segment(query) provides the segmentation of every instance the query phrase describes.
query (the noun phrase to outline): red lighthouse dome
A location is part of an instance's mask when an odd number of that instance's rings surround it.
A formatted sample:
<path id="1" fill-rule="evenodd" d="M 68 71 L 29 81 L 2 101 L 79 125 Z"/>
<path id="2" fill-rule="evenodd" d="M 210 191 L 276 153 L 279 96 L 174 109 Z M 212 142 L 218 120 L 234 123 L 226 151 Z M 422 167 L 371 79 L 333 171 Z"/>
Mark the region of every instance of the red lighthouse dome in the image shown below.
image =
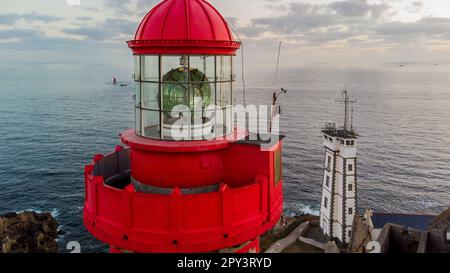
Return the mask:
<path id="1" fill-rule="evenodd" d="M 179 53 L 190 54 L 211 54 L 234 55 L 241 44 L 234 39 L 231 29 L 226 21 L 218 11 L 206 1 L 202 0 L 165 0 L 153 8 L 145 17 L 142 21 L 136 33 L 134 40 L 128 43 L 134 54 L 148 54 L 157 53 L 162 54 Z"/>

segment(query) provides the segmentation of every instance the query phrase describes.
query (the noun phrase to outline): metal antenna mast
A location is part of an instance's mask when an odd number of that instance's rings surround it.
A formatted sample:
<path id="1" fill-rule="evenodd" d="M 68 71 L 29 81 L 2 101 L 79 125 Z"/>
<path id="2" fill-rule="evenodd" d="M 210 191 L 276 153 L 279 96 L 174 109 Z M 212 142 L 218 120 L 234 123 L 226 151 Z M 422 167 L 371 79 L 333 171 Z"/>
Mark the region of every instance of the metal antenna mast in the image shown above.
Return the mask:
<path id="1" fill-rule="evenodd" d="M 342 103 L 344 103 L 345 109 L 344 124 L 344 128 L 345 132 L 350 131 L 353 130 L 353 108 L 351 105 L 357 102 L 356 100 L 350 100 L 350 97 L 346 88 L 342 91 L 342 100 L 337 100 L 337 102 Z M 351 106 L 351 118 L 350 116 L 351 125 L 350 130 L 349 129 L 349 110 Z"/>
<path id="2" fill-rule="evenodd" d="M 277 62 L 276 69 L 275 78 L 275 82 L 277 81 L 278 77 L 279 66 L 281 51 L 282 43 L 280 40 L 279 44 L 278 53 Z"/>

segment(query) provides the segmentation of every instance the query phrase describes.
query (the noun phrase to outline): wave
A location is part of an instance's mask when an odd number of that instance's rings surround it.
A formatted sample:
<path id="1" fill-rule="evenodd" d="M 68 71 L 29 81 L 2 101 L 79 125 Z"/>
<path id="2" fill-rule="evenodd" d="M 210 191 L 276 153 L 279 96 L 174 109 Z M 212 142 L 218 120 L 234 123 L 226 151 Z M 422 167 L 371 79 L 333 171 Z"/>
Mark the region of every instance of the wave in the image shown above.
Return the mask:
<path id="1" fill-rule="evenodd" d="M 29 208 L 31 209 L 26 209 L 21 211 L 17 211 L 18 214 L 29 211 L 32 211 L 40 214 L 46 212 L 50 212 L 45 210 L 34 208 Z M 55 208 L 51 210 L 50 213 L 54 218 L 58 220 L 60 213 L 59 209 Z"/>
<path id="2" fill-rule="evenodd" d="M 310 204 L 294 203 L 287 203 L 285 207 L 285 211 L 287 215 L 292 216 L 293 216 L 301 214 L 306 214 L 318 216 L 320 215 L 320 208 L 319 208 L 315 205 Z"/>

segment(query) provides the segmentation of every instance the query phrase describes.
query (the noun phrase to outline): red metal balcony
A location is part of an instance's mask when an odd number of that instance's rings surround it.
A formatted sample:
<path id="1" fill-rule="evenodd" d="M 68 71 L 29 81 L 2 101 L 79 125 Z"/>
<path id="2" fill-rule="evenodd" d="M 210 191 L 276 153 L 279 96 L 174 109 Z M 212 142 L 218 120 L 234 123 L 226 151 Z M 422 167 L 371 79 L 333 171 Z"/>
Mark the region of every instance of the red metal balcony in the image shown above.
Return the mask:
<path id="1" fill-rule="evenodd" d="M 221 183 L 219 191 L 201 194 L 182 194 L 179 188 L 174 188 L 170 195 L 162 195 L 136 192 L 130 181 L 129 159 L 131 151 L 117 149 L 116 152 L 103 156 L 96 156 L 94 163 L 85 167 L 86 197 L 84 211 L 84 223 L 88 230 L 98 239 L 117 248 L 139 252 L 207 252 L 234 247 L 256 238 L 273 227 L 279 219 L 282 211 L 282 182 L 274 183 L 266 175 L 258 175 L 254 178 L 254 182 L 240 187 L 235 185 L 231 187 L 226 184 Z"/>

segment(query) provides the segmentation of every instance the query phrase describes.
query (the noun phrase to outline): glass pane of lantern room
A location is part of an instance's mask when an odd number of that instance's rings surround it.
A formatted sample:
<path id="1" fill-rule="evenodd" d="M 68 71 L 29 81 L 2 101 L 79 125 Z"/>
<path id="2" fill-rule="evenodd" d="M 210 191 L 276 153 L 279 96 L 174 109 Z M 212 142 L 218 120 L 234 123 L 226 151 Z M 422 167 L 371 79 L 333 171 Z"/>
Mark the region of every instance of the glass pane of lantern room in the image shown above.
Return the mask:
<path id="1" fill-rule="evenodd" d="M 181 57 L 183 56 L 161 56 L 162 82 L 188 82 L 187 71 L 189 61 L 187 56 Z"/>
<path id="2" fill-rule="evenodd" d="M 160 138 L 160 112 L 156 111 L 142 110 L 142 135 L 146 137 L 158 139 Z"/>
<path id="3" fill-rule="evenodd" d="M 214 74 L 214 57 L 194 56 L 190 56 L 190 71 L 189 75 L 191 84 L 190 95 L 192 96 L 193 104 L 192 102 L 193 111 L 199 111 L 206 108 L 211 105 L 215 105 Z"/>
<path id="4" fill-rule="evenodd" d="M 141 128 L 142 125 L 141 120 L 141 109 L 139 108 L 135 108 L 135 126 L 136 134 L 140 136 L 142 135 Z"/>
<path id="5" fill-rule="evenodd" d="M 186 106 L 179 105 L 174 108 L 171 112 L 163 112 L 163 124 L 162 128 L 163 132 L 162 137 L 163 139 L 174 140 L 190 140 L 190 134 L 191 122 L 192 118 L 191 113 Z"/>
<path id="6" fill-rule="evenodd" d="M 146 81 L 159 82 L 159 56 L 152 55 L 148 55 L 146 56 L 142 56 L 141 59 L 141 79 L 142 81 Z"/>
<path id="7" fill-rule="evenodd" d="M 140 67 L 140 60 L 141 56 L 139 55 L 135 55 L 134 58 L 134 79 L 138 81 L 139 79 L 140 81 L 140 74 L 141 76 Z"/>
<path id="8" fill-rule="evenodd" d="M 189 111 L 191 104 L 192 100 L 190 96 L 188 85 L 187 83 L 182 83 L 173 82 L 169 83 L 165 83 L 161 84 L 162 100 L 162 110 L 167 112 L 171 112 L 176 106 L 185 106 L 186 110 L 184 111 Z"/>
<path id="9" fill-rule="evenodd" d="M 214 121 L 215 119 L 214 126 L 214 132 L 217 137 L 223 136 L 226 134 L 225 125 L 225 114 L 224 109 L 218 107 L 215 109 L 214 116 Z"/>
<path id="10" fill-rule="evenodd" d="M 200 72 L 199 75 L 203 76 L 203 77 L 191 78 L 191 81 L 205 81 L 214 82 L 215 80 L 215 56 L 190 56 L 190 61 L 189 65 L 191 69 L 197 70 Z M 204 76 L 205 79 L 203 79 Z"/>
<path id="11" fill-rule="evenodd" d="M 160 110 L 159 103 L 160 99 L 159 92 L 159 84 L 157 83 L 142 82 L 142 100 L 141 98 L 142 108 L 143 108 L 151 110 Z"/>
<path id="12" fill-rule="evenodd" d="M 189 96 L 190 94 L 192 102 L 191 105 L 191 111 L 198 111 L 205 110 L 209 107 L 214 107 L 215 103 L 215 87 L 214 83 L 206 82 L 192 82 L 190 85 L 190 91 Z"/>
<path id="13" fill-rule="evenodd" d="M 217 72 L 217 80 L 220 81 L 231 81 L 232 79 L 232 57 L 230 56 L 217 56 L 216 66 Z"/>
<path id="14" fill-rule="evenodd" d="M 191 134 L 191 139 L 194 140 L 198 140 L 211 139 L 212 137 L 214 126 L 215 121 L 213 120 L 214 116 L 212 115 L 212 111 L 192 111 L 191 113 L 192 117 Z"/>
<path id="15" fill-rule="evenodd" d="M 135 106 L 137 107 L 141 107 L 141 83 L 137 81 L 136 80 L 134 84 L 135 94 L 134 98 L 135 100 Z"/>
<path id="16" fill-rule="evenodd" d="M 221 83 L 217 83 L 217 105 L 221 107 L 225 107 L 233 105 L 232 104 L 232 82 L 219 82 Z"/>
<path id="17" fill-rule="evenodd" d="M 224 131 L 225 135 L 231 134 L 232 131 L 234 127 L 232 107 L 228 107 L 224 109 L 224 123 L 223 121 L 224 127 Z"/>

